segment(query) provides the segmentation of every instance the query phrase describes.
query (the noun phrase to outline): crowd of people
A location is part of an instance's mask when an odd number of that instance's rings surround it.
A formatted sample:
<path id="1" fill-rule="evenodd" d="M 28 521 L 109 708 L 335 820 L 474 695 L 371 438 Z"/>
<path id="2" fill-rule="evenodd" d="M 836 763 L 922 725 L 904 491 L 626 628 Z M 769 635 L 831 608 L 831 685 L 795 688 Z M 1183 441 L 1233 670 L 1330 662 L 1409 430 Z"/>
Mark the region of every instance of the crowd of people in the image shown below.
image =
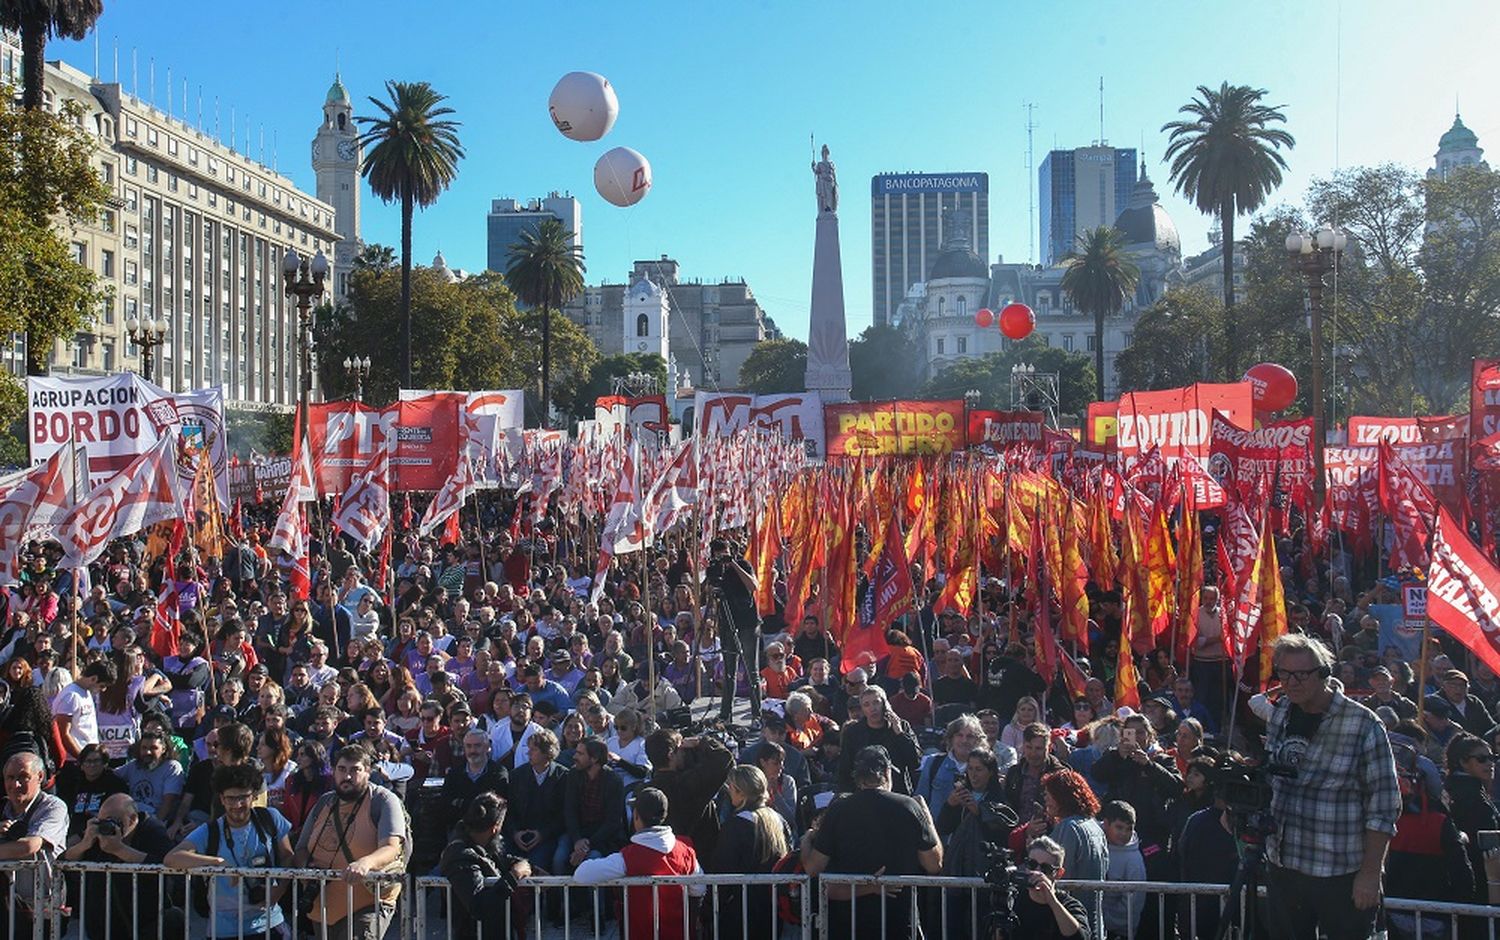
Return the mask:
<path id="1" fill-rule="evenodd" d="M 1439 637 L 1415 665 L 1381 646 L 1370 604 L 1391 600 L 1386 584 L 1353 594 L 1348 577 L 1297 576 L 1297 546 L 1285 545 L 1291 623 L 1264 683 L 1238 677 L 1223 644 L 1224 615 L 1213 587 L 1204 588 L 1193 648 L 1140 655 L 1137 706 L 1116 702 L 1121 596 L 1090 588 L 1090 654 L 1076 655 L 1082 688 L 1040 675 L 1023 595 L 988 577 L 972 615 L 933 610 L 941 582 L 923 584 L 916 610 L 887 635 L 888 654 L 849 661 L 819 617 L 757 616 L 755 574 L 734 543 L 718 542 L 699 586 L 687 545 L 668 539 L 642 565 L 613 563 L 596 601 L 590 546 L 549 520 L 523 540 L 496 501 L 450 545 L 399 532 L 388 565 L 343 538 L 313 533 L 310 598 L 289 594 L 287 561 L 263 549 L 270 518 L 246 512 L 243 535 L 214 552 L 187 546 L 171 560 L 150 533 L 118 542 L 88 571 L 59 570 L 56 545 L 28 544 L 17 581 L 0 593 L 0 749 L 7 798 L 0 816 L 0 858 L 208 867 L 334 870 L 338 883 L 219 876 L 180 883 L 98 870 L 68 879 L 18 869 L 5 914 L 19 924 L 63 910 L 90 936 L 175 935 L 201 921 L 211 934 L 383 938 L 396 918 L 404 872 L 446 877 L 453 935 L 494 937 L 579 916 L 618 920 L 627 938 L 684 936 L 684 924 L 712 925 L 721 937 L 766 937 L 802 916 L 798 900 L 767 884 L 686 890 L 627 888 L 624 904 L 527 887 L 539 875 L 570 876 L 577 887 L 627 876 L 692 874 L 933 875 L 988 878 L 993 889 L 944 891 L 829 881 L 827 936 L 929 934 L 1044 937 L 1215 936 L 1220 900 L 1151 899 L 1138 891 L 1064 891 L 1059 880 L 1231 883 L 1248 846 L 1265 836 L 1268 936 L 1369 936 L 1383 895 L 1485 904 L 1500 900 L 1500 832 L 1494 761 L 1500 746 L 1500 678 Z M 1269 829 L 1255 834 L 1235 781 L 1252 765 L 1269 768 Z M 1393 936 L 1418 936 L 1412 919 L 1392 912 L 1381 919 Z M 164 656 L 162 620 L 181 624 Z"/>

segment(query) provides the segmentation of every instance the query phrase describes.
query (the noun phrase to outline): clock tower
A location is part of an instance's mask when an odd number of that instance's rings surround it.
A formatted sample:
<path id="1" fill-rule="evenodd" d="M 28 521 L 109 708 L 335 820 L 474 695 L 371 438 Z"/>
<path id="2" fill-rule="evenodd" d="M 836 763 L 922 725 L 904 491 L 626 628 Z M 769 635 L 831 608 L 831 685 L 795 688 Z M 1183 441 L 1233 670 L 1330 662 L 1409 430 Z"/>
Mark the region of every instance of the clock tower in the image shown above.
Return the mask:
<path id="1" fill-rule="evenodd" d="M 333 254 L 334 299 L 339 302 L 347 296 L 349 275 L 362 244 L 360 238 L 360 175 L 362 156 L 352 110 L 352 99 L 337 73 L 323 106 L 324 118 L 312 144 L 312 163 L 316 177 L 316 195 L 318 199 L 333 206 L 335 211 L 335 227 L 340 237 Z"/>
<path id="2" fill-rule="evenodd" d="M 665 361 L 670 360 L 670 302 L 667 293 L 644 273 L 626 292 L 623 309 L 623 353 L 656 353 Z"/>

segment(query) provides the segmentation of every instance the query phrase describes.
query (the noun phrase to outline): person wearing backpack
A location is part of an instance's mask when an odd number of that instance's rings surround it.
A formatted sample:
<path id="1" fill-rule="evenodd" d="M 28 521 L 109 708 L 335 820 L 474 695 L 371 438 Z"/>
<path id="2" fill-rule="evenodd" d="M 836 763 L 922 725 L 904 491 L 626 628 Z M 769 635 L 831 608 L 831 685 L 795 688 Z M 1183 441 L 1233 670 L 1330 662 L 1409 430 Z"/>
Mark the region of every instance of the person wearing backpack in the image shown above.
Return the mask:
<path id="1" fill-rule="evenodd" d="M 166 867 L 186 871 L 205 867 L 282 868 L 291 856 L 290 824 L 278 811 L 253 805 L 264 788 L 264 777 L 258 768 L 248 764 L 218 766 L 213 777 L 213 790 L 223 809 L 223 815 L 198 826 L 163 859 Z M 286 936 L 287 930 L 278 902 L 287 885 L 267 879 L 219 876 L 212 878 L 212 899 L 202 878 L 191 882 L 192 903 L 196 913 L 210 919 L 211 937 Z"/>
<path id="2" fill-rule="evenodd" d="M 384 881 L 372 887 L 371 874 L 403 872 L 410 855 L 409 823 L 404 805 L 393 792 L 370 781 L 371 755 L 361 744 L 343 746 L 337 753 L 333 774 L 335 791 L 320 798 L 311 811 L 301 832 L 292 867 L 342 870 L 346 884 L 329 883 L 314 902 L 308 915 L 320 940 L 381 940 L 393 921 L 400 880 Z"/>

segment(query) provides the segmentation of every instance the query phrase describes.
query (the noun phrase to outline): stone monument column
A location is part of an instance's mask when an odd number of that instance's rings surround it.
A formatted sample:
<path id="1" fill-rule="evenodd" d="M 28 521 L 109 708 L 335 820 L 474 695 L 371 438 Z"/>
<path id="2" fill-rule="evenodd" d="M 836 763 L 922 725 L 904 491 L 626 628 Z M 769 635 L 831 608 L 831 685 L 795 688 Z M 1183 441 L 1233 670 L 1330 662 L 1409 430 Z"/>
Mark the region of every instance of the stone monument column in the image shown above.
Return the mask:
<path id="1" fill-rule="evenodd" d="M 816 221 L 808 351 L 805 385 L 807 390 L 819 392 L 824 402 L 842 402 L 850 399 L 851 376 L 849 363 L 837 211 L 838 189 L 835 167 L 829 158 L 829 148 L 824 144 L 821 153 L 822 159 L 811 166 L 815 176 L 818 211 Z"/>

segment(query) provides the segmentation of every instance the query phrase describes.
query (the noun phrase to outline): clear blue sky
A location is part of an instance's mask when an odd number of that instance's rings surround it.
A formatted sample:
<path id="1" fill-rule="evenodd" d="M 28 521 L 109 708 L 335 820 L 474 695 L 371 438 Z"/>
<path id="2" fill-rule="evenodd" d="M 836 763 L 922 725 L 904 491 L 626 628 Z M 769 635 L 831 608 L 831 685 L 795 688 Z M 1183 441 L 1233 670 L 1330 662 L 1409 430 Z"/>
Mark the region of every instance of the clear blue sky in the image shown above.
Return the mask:
<path id="1" fill-rule="evenodd" d="M 130 91 L 130 49 L 138 49 L 141 96 L 147 96 L 148 60 L 155 58 L 157 106 L 166 106 L 166 68 L 171 67 L 178 116 L 184 77 L 195 100 L 201 84 L 209 118 L 217 95 L 226 135 L 230 105 L 266 130 L 268 164 L 274 131 L 281 170 L 311 192 L 309 146 L 337 60 L 361 115 L 387 78 L 430 81 L 456 108 L 468 154 L 455 186 L 415 221 L 414 255 L 423 264 L 440 248 L 452 266 L 479 270 L 485 262 L 485 215 L 492 196 L 530 197 L 565 189 L 583 197 L 588 280 L 622 281 L 633 259 L 672 254 L 689 277 L 743 276 L 785 332 L 806 337 L 814 209 L 808 133 L 829 144 L 841 178 L 844 272 L 851 337 L 870 323 L 869 177 L 876 172 L 978 170 L 990 173 L 991 254 L 1022 261 L 1029 250 L 1023 101 L 1037 104 L 1037 163 L 1048 148 L 1086 145 L 1099 135 L 1097 81 L 1105 78 L 1105 136 L 1119 146 L 1144 146 L 1152 174 L 1189 252 L 1205 248 L 1210 222 L 1168 191 L 1159 129 L 1199 85 L 1230 81 L 1268 88 L 1270 103 L 1284 104 L 1298 145 L 1279 201 L 1298 201 L 1309 180 L 1343 166 L 1393 161 L 1425 169 L 1458 101 L 1465 121 L 1500 161 L 1500 108 L 1492 59 L 1500 37 L 1493 0 L 1328 0 L 1324 2 L 1042 2 L 729 2 L 417 3 L 382 0 L 296 5 L 107 0 L 99 34 L 103 78 L 112 78 L 113 47 L 118 41 L 122 79 Z M 545 102 L 555 79 L 576 68 L 609 76 L 622 102 L 613 133 L 591 145 L 566 140 L 551 127 Z M 598 155 L 617 144 L 635 147 L 652 161 L 656 187 L 636 208 L 617 210 L 593 193 L 591 169 Z M 396 245 L 400 216 L 365 193 L 363 238 Z M 94 43 L 52 43 L 48 54 L 91 70 Z"/>

